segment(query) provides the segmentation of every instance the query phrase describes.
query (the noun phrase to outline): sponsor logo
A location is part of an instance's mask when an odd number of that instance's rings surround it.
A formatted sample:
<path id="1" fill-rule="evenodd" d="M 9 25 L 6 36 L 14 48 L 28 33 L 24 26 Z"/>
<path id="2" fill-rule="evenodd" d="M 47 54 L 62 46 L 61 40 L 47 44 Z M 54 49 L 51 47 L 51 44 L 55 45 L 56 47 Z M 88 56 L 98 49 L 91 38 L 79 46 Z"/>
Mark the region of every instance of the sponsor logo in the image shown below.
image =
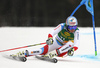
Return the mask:
<path id="1" fill-rule="evenodd" d="M 71 37 L 68 37 L 68 39 L 73 40 L 75 38 Z"/>
<path id="2" fill-rule="evenodd" d="M 63 51 L 69 48 L 70 47 L 67 47 L 61 50 L 62 51 Z"/>
<path id="3" fill-rule="evenodd" d="M 64 32 L 64 33 L 66 36 L 70 36 L 70 35 L 68 32 Z"/>
<path id="4" fill-rule="evenodd" d="M 35 53 L 39 53 L 39 51 L 31 51 L 31 54 Z"/>
<path id="5" fill-rule="evenodd" d="M 79 32 L 77 32 L 77 40 L 79 40 Z"/>
<path id="6" fill-rule="evenodd" d="M 61 50 L 62 51 L 63 51 L 69 48 L 70 47 L 72 46 L 70 44 L 69 46 Z"/>
<path id="7" fill-rule="evenodd" d="M 70 25 L 75 25 L 77 23 L 75 22 L 69 22 Z"/>
<path id="8" fill-rule="evenodd" d="M 88 6 L 91 8 L 90 0 L 88 2 Z"/>

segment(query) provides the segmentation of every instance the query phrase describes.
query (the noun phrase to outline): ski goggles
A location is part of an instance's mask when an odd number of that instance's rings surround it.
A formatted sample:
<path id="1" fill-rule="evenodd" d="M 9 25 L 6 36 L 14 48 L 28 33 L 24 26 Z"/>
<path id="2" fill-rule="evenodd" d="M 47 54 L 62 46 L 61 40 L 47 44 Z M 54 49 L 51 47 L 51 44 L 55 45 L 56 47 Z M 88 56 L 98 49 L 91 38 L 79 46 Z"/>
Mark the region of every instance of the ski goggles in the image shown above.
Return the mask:
<path id="1" fill-rule="evenodd" d="M 76 30 L 77 26 L 68 26 L 68 29 L 72 30 L 72 29 Z"/>

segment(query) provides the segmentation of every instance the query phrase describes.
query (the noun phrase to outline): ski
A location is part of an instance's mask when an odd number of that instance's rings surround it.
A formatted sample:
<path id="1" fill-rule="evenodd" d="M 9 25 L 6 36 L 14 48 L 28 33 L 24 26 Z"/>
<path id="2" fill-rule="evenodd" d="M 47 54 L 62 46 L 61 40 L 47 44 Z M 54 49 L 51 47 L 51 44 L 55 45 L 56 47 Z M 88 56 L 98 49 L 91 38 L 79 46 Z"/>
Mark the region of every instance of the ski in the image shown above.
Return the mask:
<path id="1" fill-rule="evenodd" d="M 49 61 L 55 63 L 59 62 L 58 61 L 56 58 L 52 58 L 41 56 L 34 56 L 37 58 L 41 60 Z"/>
<path id="2" fill-rule="evenodd" d="M 27 60 L 27 58 L 25 57 L 19 57 L 14 55 L 10 55 L 11 58 L 17 60 L 24 62 L 28 61 Z"/>
<path id="3" fill-rule="evenodd" d="M 28 60 L 27 59 L 26 57 L 18 57 L 14 55 L 3 55 L 3 57 L 8 59 L 20 61 L 24 62 Z"/>

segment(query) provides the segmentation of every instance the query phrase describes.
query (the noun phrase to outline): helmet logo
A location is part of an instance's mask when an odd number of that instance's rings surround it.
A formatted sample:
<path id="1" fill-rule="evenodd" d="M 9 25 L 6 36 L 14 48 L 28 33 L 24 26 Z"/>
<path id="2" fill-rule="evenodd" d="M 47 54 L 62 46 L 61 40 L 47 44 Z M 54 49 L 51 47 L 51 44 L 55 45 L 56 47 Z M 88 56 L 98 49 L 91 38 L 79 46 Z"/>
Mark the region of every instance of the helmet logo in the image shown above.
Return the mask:
<path id="1" fill-rule="evenodd" d="M 73 26 L 77 23 L 75 21 L 74 23 L 74 18 L 73 18 L 69 21 L 69 25 Z"/>
<path id="2" fill-rule="evenodd" d="M 73 17 L 70 21 L 72 22 L 74 19 Z"/>
<path id="3" fill-rule="evenodd" d="M 66 24 L 70 26 L 74 26 L 78 25 L 77 19 L 73 16 L 71 16 L 67 18 L 66 23 Z"/>

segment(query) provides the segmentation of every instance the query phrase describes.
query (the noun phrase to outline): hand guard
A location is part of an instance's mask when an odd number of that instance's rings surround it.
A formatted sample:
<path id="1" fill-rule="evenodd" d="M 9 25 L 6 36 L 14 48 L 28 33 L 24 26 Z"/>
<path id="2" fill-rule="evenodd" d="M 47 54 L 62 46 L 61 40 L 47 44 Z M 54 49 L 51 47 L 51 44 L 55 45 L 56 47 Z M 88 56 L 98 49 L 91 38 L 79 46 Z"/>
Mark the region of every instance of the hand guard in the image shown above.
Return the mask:
<path id="1" fill-rule="evenodd" d="M 54 41 L 52 38 L 48 38 L 46 41 L 47 46 L 48 45 L 52 45 Z"/>
<path id="2" fill-rule="evenodd" d="M 70 48 L 72 49 L 69 49 L 67 54 L 69 55 L 67 56 L 73 56 L 74 52 L 74 48 Z"/>

